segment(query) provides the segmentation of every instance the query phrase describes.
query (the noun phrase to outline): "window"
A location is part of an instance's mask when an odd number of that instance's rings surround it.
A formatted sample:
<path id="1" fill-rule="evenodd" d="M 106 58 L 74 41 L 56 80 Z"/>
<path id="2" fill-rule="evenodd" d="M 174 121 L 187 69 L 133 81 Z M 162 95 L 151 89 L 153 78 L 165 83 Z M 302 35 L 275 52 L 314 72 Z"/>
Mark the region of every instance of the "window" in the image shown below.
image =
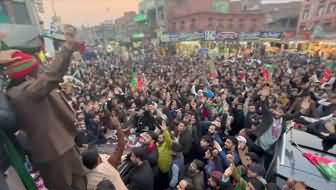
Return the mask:
<path id="1" fill-rule="evenodd" d="M 241 18 L 239 20 L 240 23 L 244 22 L 244 20 L 245 19 Z"/>
<path id="2" fill-rule="evenodd" d="M 172 25 L 173 31 L 176 31 L 177 27 L 177 25 L 175 21 Z"/>
<path id="3" fill-rule="evenodd" d="M 328 11 L 326 12 L 331 13 L 336 13 L 336 3 L 331 3 L 328 8 Z"/>
<path id="4" fill-rule="evenodd" d="M 323 29 L 327 30 L 328 31 L 332 29 L 332 23 L 330 21 L 323 24 Z"/>
<path id="5" fill-rule="evenodd" d="M 303 13 L 303 19 L 308 19 L 310 15 L 309 9 L 305 9 Z"/>
<path id="6" fill-rule="evenodd" d="M 254 17 L 252 20 L 253 23 L 256 23 L 257 21 L 256 17 L 255 19 Z"/>
<path id="7" fill-rule="evenodd" d="M 208 26 L 211 30 L 212 29 L 214 25 L 213 23 L 213 19 L 214 18 L 210 17 L 208 19 Z"/>
<path id="8" fill-rule="evenodd" d="M 185 23 L 184 21 L 181 21 L 180 25 L 180 29 L 183 30 L 184 30 L 185 26 L 184 27 Z"/>
<path id="9" fill-rule="evenodd" d="M 228 27 L 232 30 L 234 27 L 234 26 L 231 22 Z"/>
<path id="10" fill-rule="evenodd" d="M 325 12 L 325 5 L 321 5 L 318 7 L 317 16 L 322 16 Z"/>
<path id="11" fill-rule="evenodd" d="M 191 19 L 190 29 L 192 30 L 196 28 L 196 19 L 194 18 Z"/>
<path id="12" fill-rule="evenodd" d="M 15 20 L 16 24 L 31 24 L 31 20 L 25 2 L 12 2 L 13 10 L 14 10 Z"/>
<path id="13" fill-rule="evenodd" d="M 244 30 L 244 25 L 245 24 L 241 23 L 239 25 L 240 30 Z"/>
<path id="14" fill-rule="evenodd" d="M 7 11 L 5 8 L 4 2 L 2 1 L 0 1 L 0 23 L 9 23 L 10 21 Z"/>

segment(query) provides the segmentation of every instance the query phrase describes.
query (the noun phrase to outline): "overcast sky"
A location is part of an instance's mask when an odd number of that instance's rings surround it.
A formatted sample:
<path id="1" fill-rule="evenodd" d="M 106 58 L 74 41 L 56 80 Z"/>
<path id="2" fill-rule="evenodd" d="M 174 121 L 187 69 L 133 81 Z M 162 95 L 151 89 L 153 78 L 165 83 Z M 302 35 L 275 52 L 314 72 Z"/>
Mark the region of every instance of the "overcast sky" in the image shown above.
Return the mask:
<path id="1" fill-rule="evenodd" d="M 62 17 L 64 23 L 70 23 L 79 26 L 83 24 L 88 25 L 93 25 L 101 22 L 108 19 L 113 19 L 121 16 L 126 11 L 132 10 L 136 11 L 137 9 L 139 0 L 54 0 L 57 15 Z M 45 8 L 45 12 L 42 16 L 46 24 L 50 23 L 50 18 L 53 14 L 51 6 L 51 0 L 44 0 Z M 292 0 L 264 0 L 264 2 L 287 2 Z"/>

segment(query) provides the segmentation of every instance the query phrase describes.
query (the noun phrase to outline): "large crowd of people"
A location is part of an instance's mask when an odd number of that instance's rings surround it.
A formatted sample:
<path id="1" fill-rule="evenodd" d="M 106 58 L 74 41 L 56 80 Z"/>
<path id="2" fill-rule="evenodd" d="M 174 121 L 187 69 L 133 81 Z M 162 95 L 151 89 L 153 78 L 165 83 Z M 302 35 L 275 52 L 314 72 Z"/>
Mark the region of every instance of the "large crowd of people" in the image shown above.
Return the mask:
<path id="1" fill-rule="evenodd" d="M 274 148 L 284 133 L 294 127 L 320 137 L 324 150 L 332 148 L 336 142 L 336 98 L 335 67 L 329 67 L 328 77 L 324 71 L 327 66 L 335 64 L 331 58 L 324 64 L 318 64 L 299 54 L 280 54 L 257 62 L 248 58 L 210 59 L 199 56 L 181 57 L 174 55 L 160 56 L 156 54 L 142 64 L 136 64 L 118 55 L 98 55 L 99 59 L 95 64 L 85 62 L 77 56 L 70 58 L 77 44 L 73 41 L 74 31 L 70 26 L 66 32 L 66 41 L 64 47 L 51 62 L 38 70 L 33 58 L 22 54 L 13 56 L 13 51 L 3 51 L 0 57 L 8 67 L 8 72 L 11 79 L 7 92 L 9 99 L 15 111 L 20 128 L 27 134 L 30 150 L 28 154 L 32 161 L 33 167 L 40 172 L 46 187 L 50 190 L 125 190 L 163 190 L 167 189 L 188 190 L 273 190 L 277 189 L 296 190 L 306 189 L 304 182 L 291 180 L 282 188 L 273 183 L 272 173 L 269 169 L 274 153 Z"/>

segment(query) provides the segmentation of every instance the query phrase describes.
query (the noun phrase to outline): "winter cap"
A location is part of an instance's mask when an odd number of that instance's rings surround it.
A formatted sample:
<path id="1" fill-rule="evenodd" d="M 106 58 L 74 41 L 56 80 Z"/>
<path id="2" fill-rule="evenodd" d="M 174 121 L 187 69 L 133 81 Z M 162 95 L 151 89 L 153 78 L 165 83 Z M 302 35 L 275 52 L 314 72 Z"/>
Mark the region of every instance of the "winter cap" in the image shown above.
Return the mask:
<path id="1" fill-rule="evenodd" d="M 10 56 L 13 58 L 18 58 L 17 60 L 2 65 L 6 67 L 6 73 L 11 79 L 15 79 L 24 77 L 37 69 L 39 64 L 39 61 L 32 56 L 28 54 L 24 53 L 20 51 L 16 51 Z"/>
<path id="2" fill-rule="evenodd" d="M 218 171 L 213 171 L 211 174 L 211 178 L 217 182 L 218 183 L 220 183 L 222 176 L 223 175 L 222 172 Z"/>
<path id="3" fill-rule="evenodd" d="M 151 136 L 152 140 L 153 139 L 156 143 L 158 139 L 158 134 L 153 131 L 147 131 L 149 132 L 145 132 L 150 136 Z"/>
<path id="4" fill-rule="evenodd" d="M 246 144 L 247 142 L 246 138 L 242 136 L 237 136 L 236 138 L 238 142 L 239 143 Z"/>

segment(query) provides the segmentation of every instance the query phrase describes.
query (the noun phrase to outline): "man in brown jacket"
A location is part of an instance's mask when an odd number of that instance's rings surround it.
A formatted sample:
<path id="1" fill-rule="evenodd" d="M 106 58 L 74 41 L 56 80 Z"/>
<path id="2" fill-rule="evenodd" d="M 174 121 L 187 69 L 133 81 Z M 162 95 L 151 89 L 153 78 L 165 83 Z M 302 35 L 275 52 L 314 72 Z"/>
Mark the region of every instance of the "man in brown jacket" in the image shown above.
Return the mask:
<path id="1" fill-rule="evenodd" d="M 71 57 L 76 45 L 75 38 L 76 29 L 69 25 L 65 27 L 65 42 L 63 47 L 60 52 L 56 55 L 54 62 L 44 67 L 42 71 L 36 72 L 39 65 L 34 58 L 21 52 L 17 52 L 11 55 L 11 57 L 19 57 L 19 60 L 7 64 L 7 73 L 12 80 L 9 86 L 8 93 L 9 98 L 16 112 L 18 121 L 20 128 L 26 132 L 31 143 L 33 164 L 40 172 L 44 180 L 45 184 L 49 190 L 86 190 L 87 183 L 85 170 L 81 162 L 80 155 L 75 146 L 74 137 L 76 133 L 75 124 L 75 116 L 74 111 L 58 88 L 58 84 L 62 81 L 62 78 L 66 73 L 71 61 Z"/>

